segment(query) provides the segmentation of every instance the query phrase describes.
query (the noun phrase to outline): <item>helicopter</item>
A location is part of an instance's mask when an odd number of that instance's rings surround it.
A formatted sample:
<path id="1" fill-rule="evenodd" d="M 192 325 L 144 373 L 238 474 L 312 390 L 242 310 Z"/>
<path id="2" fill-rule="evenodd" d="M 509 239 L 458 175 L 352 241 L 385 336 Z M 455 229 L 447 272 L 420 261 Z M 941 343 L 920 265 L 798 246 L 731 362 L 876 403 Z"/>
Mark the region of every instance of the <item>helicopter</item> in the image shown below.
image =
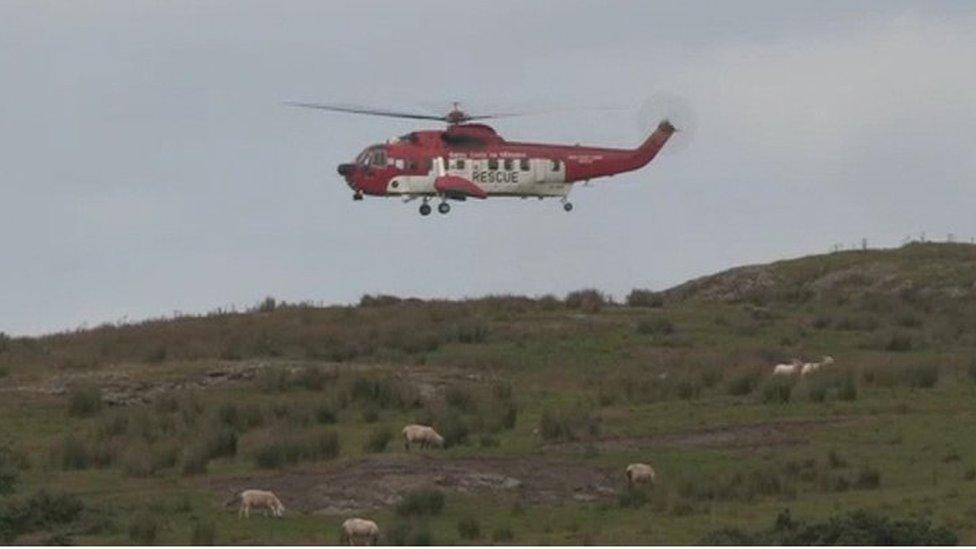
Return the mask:
<path id="1" fill-rule="evenodd" d="M 337 171 L 353 192 L 353 200 L 360 201 L 366 196 L 403 198 L 407 201 L 421 199 L 419 212 L 423 217 L 432 214 L 431 200 L 437 200 L 438 213 L 447 214 L 451 209 L 450 201 L 498 197 L 559 198 L 566 213 L 574 209 L 567 197 L 574 184 L 639 169 L 651 162 L 677 130 L 667 119 L 662 120 L 653 132 L 638 147 L 631 149 L 508 141 L 482 121 L 520 115 L 516 114 L 470 114 L 462 110 L 456 101 L 446 115 L 436 115 L 345 105 L 299 102 L 286 102 L 290 106 L 337 112 L 407 119 L 447 122 L 447 129 L 413 131 L 385 143 L 367 146 L 352 162 L 339 164 Z"/>

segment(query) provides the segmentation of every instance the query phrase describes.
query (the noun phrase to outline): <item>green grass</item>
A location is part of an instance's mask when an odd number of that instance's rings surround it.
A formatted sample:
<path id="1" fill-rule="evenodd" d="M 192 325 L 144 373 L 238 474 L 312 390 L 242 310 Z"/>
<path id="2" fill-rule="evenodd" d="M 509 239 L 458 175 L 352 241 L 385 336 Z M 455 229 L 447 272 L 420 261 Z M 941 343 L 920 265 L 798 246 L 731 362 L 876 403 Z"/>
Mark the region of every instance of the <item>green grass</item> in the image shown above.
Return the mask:
<path id="1" fill-rule="evenodd" d="M 278 494 L 289 508 L 284 519 L 238 520 L 215 485 L 245 476 L 260 481 L 280 473 L 350 466 L 365 460 L 451 460 L 483 457 L 562 460 L 606 472 L 620 495 L 597 501 L 521 499 L 517 490 L 465 492 L 430 485 L 403 504 L 369 512 L 389 541 L 455 544 L 683 544 L 699 542 L 703 533 L 730 527 L 752 532 L 768 528 L 784 507 L 803 522 L 825 521 L 839 510 L 866 508 L 894 518 L 924 517 L 955 531 L 963 543 L 976 543 L 976 411 L 976 299 L 941 294 L 943 288 L 972 288 L 976 263 L 972 246 L 926 246 L 863 253 L 847 252 L 772 264 L 777 283 L 764 297 L 718 302 L 695 292 L 635 292 L 629 306 L 612 304 L 597 292 L 578 292 L 568 301 L 503 296 L 457 302 L 429 302 L 371 297 L 358 307 L 315 307 L 266 301 L 247 314 L 225 312 L 34 338 L 5 338 L 0 353 L 1 385 L 48 387 L 51 380 L 80 380 L 65 392 L 6 391 L 0 403 L 0 448 L 10 448 L 0 471 L 15 481 L 0 502 L 21 501 L 40 490 L 78 496 L 85 508 L 67 524 L 51 523 L 20 539 L 97 544 L 158 543 L 335 544 L 343 516 L 322 515 L 290 505 L 290 494 Z M 98 382 L 107 374 L 141 383 L 198 379 L 217 368 L 261 366 L 250 380 L 177 390 L 149 404 L 110 406 Z M 405 423 L 431 423 L 447 438 L 447 448 L 405 454 L 397 434 Z M 795 357 L 814 361 L 829 353 L 836 365 L 800 380 L 772 380 L 771 365 Z M 633 461 L 650 462 L 658 472 L 658 485 L 640 495 L 624 492 L 622 469 Z M 893 283 L 911 279 L 913 291 L 882 291 L 878 272 Z M 740 433 L 703 443 L 701 432 Z M 760 425 L 795 424 L 749 435 Z"/>

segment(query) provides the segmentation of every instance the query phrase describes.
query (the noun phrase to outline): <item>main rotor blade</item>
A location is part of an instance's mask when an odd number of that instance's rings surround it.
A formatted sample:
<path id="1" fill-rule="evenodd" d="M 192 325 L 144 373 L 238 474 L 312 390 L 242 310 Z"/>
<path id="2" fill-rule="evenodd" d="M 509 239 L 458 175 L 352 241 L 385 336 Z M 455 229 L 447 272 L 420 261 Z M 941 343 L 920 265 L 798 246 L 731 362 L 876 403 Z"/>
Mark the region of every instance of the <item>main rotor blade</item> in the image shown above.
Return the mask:
<path id="1" fill-rule="evenodd" d="M 397 118 L 427 120 L 445 121 L 447 117 L 441 116 L 402 112 L 355 106 L 297 102 L 285 102 L 286 105 L 291 106 L 355 114 L 362 114 Z"/>

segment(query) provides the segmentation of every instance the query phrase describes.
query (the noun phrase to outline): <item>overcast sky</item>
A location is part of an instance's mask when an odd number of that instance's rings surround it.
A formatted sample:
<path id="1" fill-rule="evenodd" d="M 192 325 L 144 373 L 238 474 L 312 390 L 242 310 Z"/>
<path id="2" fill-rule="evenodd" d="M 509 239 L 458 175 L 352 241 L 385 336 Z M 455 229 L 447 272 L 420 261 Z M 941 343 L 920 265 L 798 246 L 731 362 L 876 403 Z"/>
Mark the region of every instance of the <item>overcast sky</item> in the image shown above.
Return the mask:
<path id="1" fill-rule="evenodd" d="M 375 292 L 426 297 L 465 297 L 493 293 L 556 294 L 591 285 L 621 297 L 634 286 L 658 289 L 731 266 L 827 251 L 834 243 L 896 245 L 907 235 L 976 237 L 976 2 L 957 2 L 428 2 L 52 2 L 4 0 L 0 10 L 0 332 L 33 334 L 105 322 L 249 305 L 270 294 L 280 299 L 348 303 Z M 691 128 L 648 167 L 573 190 L 574 211 L 567 215 L 555 201 L 500 199 L 456 204 L 449 216 L 419 217 L 416 204 L 377 198 L 355 203 L 334 168 L 374 142 L 432 124 L 308 111 L 281 106 L 283 101 L 332 101 L 445 111 L 453 98 L 478 107 L 620 105 L 631 110 L 574 112 L 497 121 L 496 130 L 512 139 L 634 147 L 651 128 L 637 108 L 663 92 L 681 101 L 653 101 L 648 110 L 659 116 L 673 109 Z"/>

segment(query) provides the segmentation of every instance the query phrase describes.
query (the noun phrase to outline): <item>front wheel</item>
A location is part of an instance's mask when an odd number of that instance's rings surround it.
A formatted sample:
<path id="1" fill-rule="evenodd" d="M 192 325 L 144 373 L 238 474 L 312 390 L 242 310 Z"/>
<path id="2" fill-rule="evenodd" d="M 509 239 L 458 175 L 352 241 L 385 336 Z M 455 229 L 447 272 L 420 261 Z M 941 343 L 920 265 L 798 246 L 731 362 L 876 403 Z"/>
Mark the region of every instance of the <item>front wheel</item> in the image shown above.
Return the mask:
<path id="1" fill-rule="evenodd" d="M 425 203 L 420 206 L 419 211 L 422 216 L 426 216 L 430 214 L 432 210 L 429 204 Z"/>
<path id="2" fill-rule="evenodd" d="M 447 214 L 450 210 L 451 209 L 450 205 L 446 202 L 443 202 L 438 205 L 438 209 L 439 213 L 443 214 Z"/>
<path id="3" fill-rule="evenodd" d="M 563 209 L 567 212 L 569 212 L 573 210 L 573 204 L 570 202 L 565 202 L 563 205 Z"/>

